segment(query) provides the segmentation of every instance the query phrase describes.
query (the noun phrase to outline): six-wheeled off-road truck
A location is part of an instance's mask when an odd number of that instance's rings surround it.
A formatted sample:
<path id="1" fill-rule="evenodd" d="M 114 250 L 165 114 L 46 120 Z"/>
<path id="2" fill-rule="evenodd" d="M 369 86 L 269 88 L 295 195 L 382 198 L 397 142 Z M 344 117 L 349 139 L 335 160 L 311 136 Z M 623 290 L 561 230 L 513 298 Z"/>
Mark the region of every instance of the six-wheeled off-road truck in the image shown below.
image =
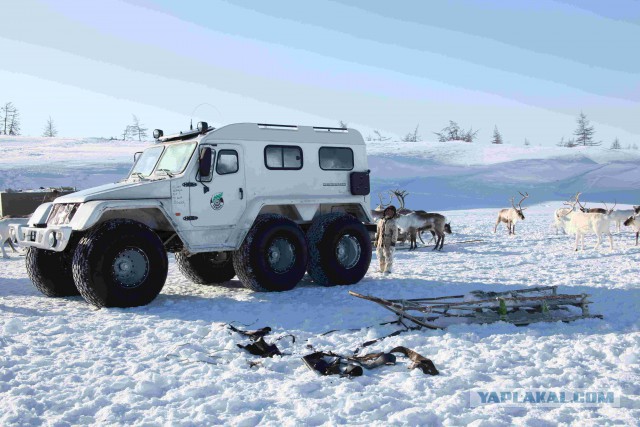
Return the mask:
<path id="1" fill-rule="evenodd" d="M 79 294 L 96 306 L 130 307 L 147 304 L 159 294 L 166 280 L 168 268 L 167 252 L 174 252 L 178 269 L 191 281 L 200 284 L 220 284 L 237 276 L 245 287 L 257 291 L 284 291 L 294 288 L 307 271 L 314 282 L 324 286 L 356 283 L 365 275 L 371 261 L 369 178 L 365 145 L 360 133 L 352 129 L 243 123 L 214 129 L 202 121 L 196 130 L 165 137 L 160 129 L 155 131 L 156 144 L 135 155 L 133 167 L 125 180 L 69 194 L 38 207 L 27 226 L 12 226 L 12 237 L 27 248 L 26 265 L 30 278 L 41 292 L 52 297 Z"/>

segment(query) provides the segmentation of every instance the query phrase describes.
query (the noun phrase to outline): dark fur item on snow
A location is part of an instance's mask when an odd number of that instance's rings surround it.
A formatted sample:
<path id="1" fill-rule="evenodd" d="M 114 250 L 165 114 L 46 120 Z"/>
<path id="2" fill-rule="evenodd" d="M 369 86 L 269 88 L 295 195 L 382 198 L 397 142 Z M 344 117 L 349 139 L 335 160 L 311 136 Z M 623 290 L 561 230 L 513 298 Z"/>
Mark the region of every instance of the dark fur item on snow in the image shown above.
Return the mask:
<path id="1" fill-rule="evenodd" d="M 269 344 L 265 342 L 263 337 L 260 337 L 251 344 L 245 345 L 237 344 L 238 347 L 246 350 L 253 355 L 264 357 L 272 357 L 275 355 L 280 355 L 282 354 L 275 344 Z"/>
<path id="2" fill-rule="evenodd" d="M 253 342 L 247 345 L 236 344 L 238 347 L 246 350 L 253 355 L 264 357 L 272 357 L 276 355 L 282 355 L 282 354 L 276 345 L 267 343 L 263 338 L 270 333 L 272 329 L 268 326 L 257 330 L 249 331 L 244 331 L 236 328 L 232 325 L 228 324 L 229 329 L 248 338 Z M 293 342 L 295 343 L 295 336 L 288 334 L 280 337 L 275 340 L 276 342 L 285 337 L 291 337 Z"/>
<path id="3" fill-rule="evenodd" d="M 322 375 L 338 375 L 350 377 L 360 376 L 363 373 L 362 368 L 371 369 L 386 365 L 396 365 L 396 356 L 392 353 L 400 353 L 406 356 L 413 362 L 409 369 L 419 368 L 425 375 L 438 375 L 439 372 L 431 360 L 410 349 L 402 346 L 398 346 L 387 352 L 372 353 L 361 356 L 343 356 L 330 352 L 315 352 L 302 358 L 305 365 L 314 371 Z M 345 365 L 344 369 L 340 368 Z"/>

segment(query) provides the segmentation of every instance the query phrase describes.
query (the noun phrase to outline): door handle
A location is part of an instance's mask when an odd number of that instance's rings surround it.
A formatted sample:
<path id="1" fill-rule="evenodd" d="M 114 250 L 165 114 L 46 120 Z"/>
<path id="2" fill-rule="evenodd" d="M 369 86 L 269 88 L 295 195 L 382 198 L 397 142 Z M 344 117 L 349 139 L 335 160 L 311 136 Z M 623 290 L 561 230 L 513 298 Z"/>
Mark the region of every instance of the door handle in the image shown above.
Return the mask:
<path id="1" fill-rule="evenodd" d="M 239 188 L 240 196 L 240 200 L 242 200 L 244 198 L 243 189 L 244 188 Z"/>

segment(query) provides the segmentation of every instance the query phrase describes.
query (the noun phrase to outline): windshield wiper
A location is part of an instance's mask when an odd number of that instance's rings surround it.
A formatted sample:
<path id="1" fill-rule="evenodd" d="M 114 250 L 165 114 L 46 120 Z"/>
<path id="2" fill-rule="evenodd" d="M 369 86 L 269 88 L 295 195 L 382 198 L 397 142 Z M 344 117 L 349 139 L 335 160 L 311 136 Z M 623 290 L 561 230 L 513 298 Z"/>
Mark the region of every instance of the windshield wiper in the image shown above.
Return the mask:
<path id="1" fill-rule="evenodd" d="M 165 172 L 171 179 L 174 176 L 170 170 L 168 169 L 159 169 L 156 171 L 161 172 Z"/>
<path id="2" fill-rule="evenodd" d="M 142 180 L 149 180 L 141 173 L 143 172 L 133 172 L 129 175 L 131 176 L 135 176 Z"/>

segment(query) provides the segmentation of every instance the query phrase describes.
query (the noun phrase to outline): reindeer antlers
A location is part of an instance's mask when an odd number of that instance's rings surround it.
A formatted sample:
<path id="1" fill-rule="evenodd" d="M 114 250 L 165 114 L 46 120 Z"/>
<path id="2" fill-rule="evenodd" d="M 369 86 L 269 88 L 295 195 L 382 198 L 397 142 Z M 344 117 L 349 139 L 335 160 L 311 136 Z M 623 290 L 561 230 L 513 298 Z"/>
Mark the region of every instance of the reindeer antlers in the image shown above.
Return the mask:
<path id="1" fill-rule="evenodd" d="M 388 192 L 382 193 L 384 192 L 381 192 L 377 194 L 380 202 L 379 206 L 380 208 L 384 208 L 391 205 L 393 195 L 389 195 L 389 199 L 388 203 L 385 203 L 383 199 L 383 194 L 388 194 Z"/>
<path id="2" fill-rule="evenodd" d="M 519 193 L 522 197 L 518 204 L 518 207 L 515 206 L 514 201 L 515 197 L 512 197 L 511 200 L 512 205 L 514 209 L 519 210 L 523 210 L 527 208 L 521 208 L 521 204 L 526 198 L 530 197 L 529 196 L 527 191 L 524 195 L 522 192 L 519 192 Z"/>
<path id="3" fill-rule="evenodd" d="M 605 207 L 605 209 L 608 213 L 612 213 L 614 211 L 615 207 L 617 204 L 617 200 L 614 201 L 614 205 L 610 210 L 607 205 L 604 201 L 600 202 L 603 203 Z"/>
<path id="4" fill-rule="evenodd" d="M 405 198 L 409 193 L 405 190 L 396 189 L 390 191 L 398 200 L 400 205 L 400 209 L 404 209 L 405 205 Z"/>

